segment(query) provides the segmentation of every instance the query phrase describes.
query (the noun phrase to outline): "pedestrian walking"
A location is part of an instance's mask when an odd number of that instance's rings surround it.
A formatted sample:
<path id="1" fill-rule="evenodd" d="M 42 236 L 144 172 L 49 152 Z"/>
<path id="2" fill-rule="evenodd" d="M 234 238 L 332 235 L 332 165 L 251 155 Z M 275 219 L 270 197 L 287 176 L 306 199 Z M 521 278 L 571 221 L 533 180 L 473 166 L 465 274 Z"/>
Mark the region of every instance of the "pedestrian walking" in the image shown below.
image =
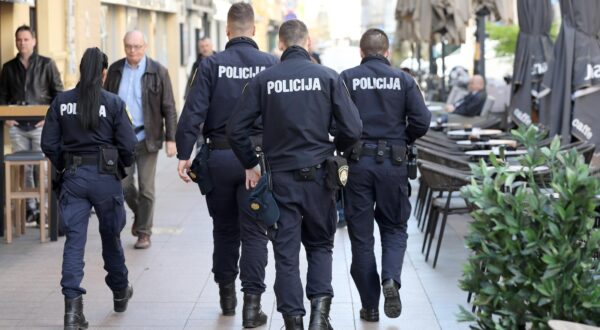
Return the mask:
<path id="1" fill-rule="evenodd" d="M 308 52 L 310 41 L 306 25 L 298 20 L 289 20 L 282 24 L 279 30 L 279 47 L 283 52 L 280 63 L 260 73 L 247 85 L 228 126 L 230 144 L 246 171 L 247 186 L 255 187 L 261 176 L 259 161 L 252 149 L 250 137 L 254 121 L 261 116 L 263 127 L 263 144 L 267 167 L 272 181 L 272 193 L 280 211 L 277 228 L 269 227 L 269 234 L 275 254 L 276 279 L 274 288 L 277 300 L 277 310 L 283 314 L 286 329 L 303 329 L 303 318 L 305 314 L 302 283 L 300 279 L 299 258 L 301 243 L 305 246 L 308 262 L 306 294 L 311 303 L 310 329 L 333 329 L 328 318 L 333 295 L 332 280 L 332 253 L 336 224 L 335 193 L 347 174 L 339 158 L 334 157 L 334 149 L 345 150 L 352 146 L 360 139 L 361 125 L 357 110 L 349 96 L 346 86 L 335 71 L 312 62 Z M 334 121 L 336 126 L 334 143 L 328 139 Z"/>
<path id="2" fill-rule="evenodd" d="M 134 162 L 134 149 L 137 141 L 124 103 L 118 96 L 102 89 L 102 82 L 108 68 L 108 57 L 97 48 L 89 48 L 84 53 L 80 66 L 80 80 L 76 88 L 59 94 L 51 104 L 42 133 L 41 148 L 61 177 L 59 200 L 59 211 L 61 215 L 61 228 L 66 237 L 63 256 L 61 287 L 65 300 L 64 328 L 70 330 L 87 328 L 88 324 L 83 313 L 83 295 L 86 291 L 81 285 L 84 273 L 84 254 L 91 208 L 95 209 L 98 218 L 104 267 L 107 272 L 106 283 L 113 293 L 114 312 L 124 312 L 133 293 L 133 289 L 128 280 L 128 274 L 121 242 L 120 234 L 126 222 L 125 216 L 123 190 L 120 182 L 125 168 Z"/>
<path id="3" fill-rule="evenodd" d="M 361 141 L 349 155 L 350 174 L 345 191 L 345 213 L 352 249 L 351 275 L 360 295 L 362 306 L 359 318 L 374 322 L 379 320 L 379 298 L 382 290 L 385 299 L 384 312 L 390 318 L 399 317 L 402 307 L 399 293 L 402 266 L 407 244 L 407 224 L 411 211 L 407 164 L 408 146 L 427 132 L 432 115 L 425 105 L 422 94 L 412 76 L 391 66 L 387 58 L 389 54 L 389 43 L 387 35 L 379 29 L 369 29 L 363 35 L 360 41 L 362 61 L 360 65 L 342 72 L 341 77 L 350 88 L 350 94 L 359 111 L 363 126 Z M 381 264 L 382 274 L 378 274 L 374 248 L 374 222 L 378 224 L 382 248 Z"/>
<path id="4" fill-rule="evenodd" d="M 200 125 L 204 124 L 202 132 L 206 142 L 201 148 L 196 158 L 201 164 L 200 169 L 195 169 L 195 175 L 201 179 L 200 186 L 201 192 L 206 195 L 206 202 L 213 221 L 213 232 L 214 244 L 212 269 L 215 282 L 219 284 L 220 304 L 224 315 L 235 315 L 236 299 L 235 279 L 239 273 L 244 294 L 243 317 L 243 326 L 249 328 L 257 327 L 266 323 L 268 317 L 262 312 L 260 302 L 265 289 L 264 278 L 268 256 L 266 228 L 255 220 L 248 203 L 249 192 L 245 185 L 244 169 L 235 156 L 227 139 L 226 127 L 245 84 L 256 75 L 278 61 L 274 56 L 260 51 L 252 38 L 255 32 L 254 11 L 250 4 L 240 2 L 232 5 L 228 12 L 226 29 L 229 40 L 224 51 L 206 58 L 201 62 L 195 79 L 192 83 L 178 126 L 176 139 L 179 159 L 178 172 L 183 181 L 190 182 L 187 172 L 191 165 L 190 160 L 193 147 L 200 134 Z M 262 145 L 262 134 L 259 123 L 249 135 L 253 142 L 253 152 Z"/>
<path id="5" fill-rule="evenodd" d="M 154 219 L 155 189 L 155 181 L 158 152 L 162 147 L 164 142 L 167 156 L 172 157 L 176 155 L 175 133 L 177 122 L 177 117 L 171 82 L 167 69 L 162 65 L 145 54 L 147 46 L 146 38 L 140 31 L 134 30 L 126 33 L 123 41 L 126 57 L 115 62 L 109 68 L 105 86 L 108 91 L 119 95 L 126 104 L 128 110 L 132 116 L 135 131 L 138 141 L 136 145 L 136 158 L 133 164 L 127 168 L 127 176 L 123 181 L 124 193 L 127 204 L 134 214 L 134 220 L 131 231 L 133 236 L 137 236 L 136 249 L 148 249 L 151 245 L 151 238 Z M 137 171 L 137 186 L 134 178 Z"/>

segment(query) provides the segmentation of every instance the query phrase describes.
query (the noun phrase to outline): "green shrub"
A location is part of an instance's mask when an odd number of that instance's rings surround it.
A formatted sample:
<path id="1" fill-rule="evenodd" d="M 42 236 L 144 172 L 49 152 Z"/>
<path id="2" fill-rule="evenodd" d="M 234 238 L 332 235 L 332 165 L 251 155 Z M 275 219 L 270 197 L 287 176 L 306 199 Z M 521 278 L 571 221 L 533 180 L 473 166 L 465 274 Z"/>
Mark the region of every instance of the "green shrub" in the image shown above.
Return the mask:
<path id="1" fill-rule="evenodd" d="M 460 320 L 473 322 L 472 329 L 519 329 L 530 323 L 534 329 L 548 329 L 547 320 L 558 319 L 600 326 L 600 265 L 592 256 L 598 250 L 600 239 L 600 230 L 593 229 L 599 203 L 596 197 L 600 192 L 599 179 L 589 176 L 588 167 L 575 150 L 561 151 L 559 139 L 554 139 L 550 147 L 538 148 L 535 143 L 542 138 L 535 127 L 513 131 L 513 136 L 528 148 L 528 153 L 519 160 L 525 169 L 516 173 L 508 170 L 508 165 L 492 156 L 491 167 L 482 161 L 478 166 L 472 166 L 473 177 L 472 183 L 462 189 L 462 195 L 476 208 L 472 213 L 474 221 L 470 226 L 466 241 L 467 247 L 472 250 L 460 284 L 462 289 L 474 293 L 474 305 L 476 312 L 472 313 L 461 307 Z M 534 174 L 534 169 L 539 166 L 548 166 L 547 175 Z"/>

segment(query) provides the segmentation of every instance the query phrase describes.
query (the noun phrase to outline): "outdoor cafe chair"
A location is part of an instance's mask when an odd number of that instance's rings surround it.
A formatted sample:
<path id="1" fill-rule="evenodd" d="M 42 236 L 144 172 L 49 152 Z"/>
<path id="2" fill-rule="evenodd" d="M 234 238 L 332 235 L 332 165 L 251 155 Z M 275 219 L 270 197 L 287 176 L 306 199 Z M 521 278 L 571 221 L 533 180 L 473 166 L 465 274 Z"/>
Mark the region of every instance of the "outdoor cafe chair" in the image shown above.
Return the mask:
<path id="1" fill-rule="evenodd" d="M 463 171 L 470 171 L 469 163 L 465 157 L 448 154 L 425 146 L 419 146 L 418 151 L 419 159 L 443 165 L 455 169 Z M 430 209 L 430 205 L 433 192 L 423 180 L 420 176 L 420 181 L 419 189 L 415 206 L 415 217 L 422 232 L 424 229 L 424 223 L 423 219 L 427 218 Z M 437 197 L 441 197 L 441 193 L 440 195 Z"/>
<path id="2" fill-rule="evenodd" d="M 453 214 L 462 214 L 470 212 L 470 208 L 462 198 L 453 198 L 453 194 L 456 194 L 462 187 L 470 182 L 470 173 L 458 170 L 442 165 L 423 160 L 419 160 L 418 164 L 419 170 L 424 181 L 432 191 L 440 191 L 447 192 L 446 196 L 436 198 L 432 202 L 430 215 L 427 221 L 425 234 L 423 242 L 422 253 L 427 242 L 427 249 L 425 261 L 428 261 L 430 251 L 437 227 L 439 216 L 442 215 L 442 220 L 432 268 L 436 267 L 448 215 Z"/>

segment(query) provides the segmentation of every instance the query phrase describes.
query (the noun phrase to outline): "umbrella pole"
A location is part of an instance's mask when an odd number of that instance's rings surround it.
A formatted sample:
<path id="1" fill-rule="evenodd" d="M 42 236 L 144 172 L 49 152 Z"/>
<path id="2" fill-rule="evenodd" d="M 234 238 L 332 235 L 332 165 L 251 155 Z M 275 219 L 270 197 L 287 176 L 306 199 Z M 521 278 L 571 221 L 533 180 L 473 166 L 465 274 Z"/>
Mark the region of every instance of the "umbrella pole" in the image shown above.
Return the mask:
<path id="1" fill-rule="evenodd" d="M 434 56 L 434 46 L 432 42 L 429 46 L 429 73 L 427 87 L 429 91 L 430 99 L 439 100 L 439 92 L 435 94 L 435 90 L 437 87 L 437 67 L 436 60 Z M 434 86 L 435 83 L 435 88 Z"/>
<path id="2" fill-rule="evenodd" d="M 421 55 L 422 57 L 421 50 L 421 43 L 419 42 L 417 42 L 416 50 L 417 66 L 417 73 L 418 83 L 420 86 L 422 81 L 421 68 Z"/>
<path id="3" fill-rule="evenodd" d="M 485 26 L 486 16 L 491 13 L 489 9 L 485 6 L 476 12 L 476 17 L 477 29 L 476 36 L 478 51 L 478 57 L 475 58 L 474 68 L 475 74 L 481 75 L 485 79 L 485 48 L 486 30 Z"/>
<path id="4" fill-rule="evenodd" d="M 442 63 L 442 70 L 441 89 L 441 93 L 440 97 L 442 101 L 446 101 L 446 83 L 445 79 L 446 67 L 445 62 L 446 48 L 446 44 L 444 38 L 441 39 L 442 55 L 442 59 L 441 57 Z"/>

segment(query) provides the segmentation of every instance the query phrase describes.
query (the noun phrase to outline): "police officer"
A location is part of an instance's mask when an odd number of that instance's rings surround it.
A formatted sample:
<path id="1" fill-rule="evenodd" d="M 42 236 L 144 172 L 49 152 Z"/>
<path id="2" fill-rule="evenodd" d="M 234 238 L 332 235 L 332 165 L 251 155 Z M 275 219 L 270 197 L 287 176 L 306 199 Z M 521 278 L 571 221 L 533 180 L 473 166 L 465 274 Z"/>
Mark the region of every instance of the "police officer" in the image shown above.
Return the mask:
<path id="1" fill-rule="evenodd" d="M 342 72 L 341 76 L 349 87 L 351 96 L 359 110 L 363 124 L 362 145 L 354 149 L 350 159 L 350 174 L 346 188 L 345 212 L 352 248 L 351 274 L 361 297 L 362 306 L 360 317 L 365 320 L 374 322 L 379 320 L 378 309 L 381 287 L 385 298 L 384 311 L 389 318 L 397 318 L 401 312 L 401 303 L 399 294 L 401 270 L 407 242 L 407 221 L 410 215 L 409 186 L 407 175 L 406 156 L 407 145 L 427 132 L 431 115 L 425 104 L 420 90 L 411 76 L 391 66 L 387 59 L 389 44 L 387 35 L 379 29 L 370 29 L 363 34 L 360 43 L 362 61 L 360 66 Z M 374 218 L 378 225 L 381 237 L 382 251 L 382 274 L 379 278 L 374 252 Z"/>
<path id="2" fill-rule="evenodd" d="M 259 72 L 275 64 L 277 60 L 274 56 L 259 51 L 257 45 L 251 38 L 255 32 L 253 8 L 249 4 L 240 2 L 232 5 L 228 12 L 227 33 L 229 40 L 224 51 L 207 58 L 200 63 L 200 67 L 187 99 L 177 128 L 176 139 L 179 160 L 178 171 L 179 175 L 186 183 L 190 180 L 186 173 L 190 166 L 189 160 L 194 145 L 197 140 L 200 125 L 204 123 L 203 132 L 210 154 L 207 161 L 208 173 L 200 173 L 199 176 L 210 176 L 212 191 L 205 191 L 208 208 L 213 221 L 213 237 L 214 241 L 213 266 L 214 279 L 219 285 L 220 303 L 224 315 L 235 315 L 236 300 L 235 281 L 238 271 L 238 258 L 240 266 L 240 277 L 244 294 L 243 319 L 243 327 L 257 327 L 267 322 L 267 316 L 261 311 L 260 302 L 261 295 L 265 290 L 264 278 L 268 255 L 266 229 L 262 228 L 250 212 L 247 200 L 249 193 L 245 186 L 244 169 L 231 150 L 226 137 L 226 125 L 245 84 Z M 254 132 L 256 144 L 260 144 L 258 137 L 259 132 Z M 240 239 L 242 248 L 240 259 Z"/>
<path id="3" fill-rule="evenodd" d="M 308 263 L 306 293 L 311 302 L 311 315 L 309 329 L 332 329 L 328 317 L 333 291 L 331 284 L 332 276 L 332 251 L 336 224 L 335 191 L 326 187 L 324 161 L 333 155 L 334 149 L 346 150 L 360 139 L 361 124 L 357 110 L 350 98 L 346 87 L 333 70 L 311 62 L 308 50 L 310 41 L 306 25 L 298 20 L 289 20 L 282 24 L 279 31 L 279 48 L 284 51 L 281 58 L 282 62 L 259 74 L 247 85 L 228 126 L 229 140 L 234 151 L 246 170 L 246 181 L 249 186 L 254 187 L 260 178 L 260 167 L 251 147 L 249 136 L 253 122 L 262 115 L 264 151 L 272 179 L 272 192 L 281 212 L 277 229 L 271 228 L 269 233 L 274 249 L 276 265 L 276 278 L 274 288 L 277 300 L 277 310 L 283 314 L 286 329 L 303 329 L 302 317 L 305 313 L 299 267 L 299 256 L 301 241 L 305 247 Z M 337 126 L 335 144 L 329 141 L 329 133 L 333 120 Z"/>
<path id="4" fill-rule="evenodd" d="M 61 286 L 65 301 L 64 329 L 85 329 L 88 325 L 83 313 L 82 294 L 87 293 L 80 285 L 83 278 L 84 253 L 91 207 L 95 209 L 99 221 L 104 267 L 107 272 L 106 283 L 113 292 L 114 312 L 124 312 L 134 291 L 128 281 L 128 274 L 120 238 L 120 233 L 126 222 L 123 201 L 123 192 L 117 167 L 122 169 L 132 163 L 134 156 L 133 151 L 137 141 L 123 101 L 117 96 L 101 89 L 108 65 L 108 57 L 97 48 L 90 48 L 85 51 L 80 66 L 80 80 L 76 88 L 58 95 L 50 106 L 42 133 L 41 148 L 57 170 L 63 172 L 63 181 L 59 197 L 59 211 L 61 215 L 61 228 L 66 236 L 63 258 Z"/>

